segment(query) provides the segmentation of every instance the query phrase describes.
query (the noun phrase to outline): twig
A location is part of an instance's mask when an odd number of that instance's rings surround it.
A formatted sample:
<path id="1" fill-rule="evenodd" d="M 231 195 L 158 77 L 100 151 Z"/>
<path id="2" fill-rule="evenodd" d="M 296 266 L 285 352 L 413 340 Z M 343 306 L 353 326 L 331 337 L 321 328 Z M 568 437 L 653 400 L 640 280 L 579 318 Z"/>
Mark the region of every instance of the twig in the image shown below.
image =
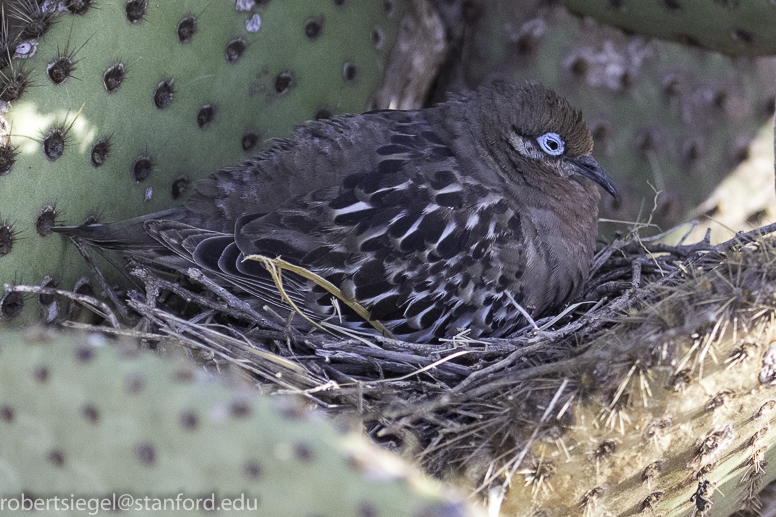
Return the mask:
<path id="1" fill-rule="evenodd" d="M 114 329 L 120 328 L 119 321 L 108 305 L 104 302 L 93 297 L 64 290 L 53 288 L 38 286 L 18 285 L 4 284 L 4 290 L 7 292 L 22 292 L 49 295 L 56 295 L 65 297 L 79 303 L 107 320 Z"/>
<path id="2" fill-rule="evenodd" d="M 103 294 L 108 298 L 119 313 L 124 321 L 129 321 L 130 317 L 125 305 L 121 301 L 110 286 L 107 283 L 101 271 L 96 265 L 91 257 L 84 244 L 79 238 L 68 236 L 68 238 L 74 245 L 86 262 L 89 269 L 97 280 Z"/>
<path id="3" fill-rule="evenodd" d="M 512 353 L 502 360 L 490 366 L 474 372 L 456 385 L 450 390 L 450 394 L 456 395 L 462 392 L 471 386 L 478 384 L 481 380 L 485 380 L 492 375 L 509 367 L 516 361 L 521 358 L 546 348 L 546 343 L 540 343 L 522 348 Z"/>

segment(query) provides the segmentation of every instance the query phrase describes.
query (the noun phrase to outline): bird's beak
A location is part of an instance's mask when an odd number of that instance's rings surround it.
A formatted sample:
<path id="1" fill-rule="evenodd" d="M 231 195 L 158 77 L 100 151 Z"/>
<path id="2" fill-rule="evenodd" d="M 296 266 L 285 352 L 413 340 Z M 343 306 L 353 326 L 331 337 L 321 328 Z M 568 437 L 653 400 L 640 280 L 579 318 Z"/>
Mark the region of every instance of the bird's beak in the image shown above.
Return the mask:
<path id="1" fill-rule="evenodd" d="M 594 181 L 616 199 L 618 199 L 618 192 L 613 180 L 605 170 L 599 165 L 595 159 L 590 156 L 585 156 L 572 161 L 575 167 L 578 172 Z"/>

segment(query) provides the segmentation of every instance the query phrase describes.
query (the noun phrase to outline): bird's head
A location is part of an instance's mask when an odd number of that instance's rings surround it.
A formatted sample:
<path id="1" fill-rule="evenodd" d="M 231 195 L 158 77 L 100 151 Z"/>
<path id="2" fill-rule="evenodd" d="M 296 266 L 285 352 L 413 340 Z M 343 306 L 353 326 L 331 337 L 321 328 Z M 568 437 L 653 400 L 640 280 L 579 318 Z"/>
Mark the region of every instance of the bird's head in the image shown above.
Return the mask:
<path id="1" fill-rule="evenodd" d="M 482 87 L 478 92 L 479 103 L 477 115 L 480 119 L 481 129 L 485 136 L 485 144 L 492 153 L 501 155 L 502 161 L 512 164 L 514 169 L 523 173 L 527 170 L 543 170 L 550 174 L 555 174 L 572 181 L 579 181 L 580 177 L 587 177 L 616 198 L 618 194 L 612 179 L 591 155 L 593 144 L 593 138 L 582 117 L 581 111 L 574 109 L 566 99 L 540 84 L 533 83 L 519 86 L 501 82 L 495 82 Z"/>

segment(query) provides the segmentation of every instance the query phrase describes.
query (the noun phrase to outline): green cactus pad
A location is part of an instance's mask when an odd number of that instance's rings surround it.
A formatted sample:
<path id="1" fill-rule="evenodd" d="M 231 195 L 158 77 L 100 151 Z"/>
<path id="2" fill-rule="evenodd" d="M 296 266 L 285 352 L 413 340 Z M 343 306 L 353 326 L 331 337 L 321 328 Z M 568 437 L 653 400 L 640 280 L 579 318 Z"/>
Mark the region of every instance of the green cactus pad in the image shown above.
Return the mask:
<path id="1" fill-rule="evenodd" d="M 59 510 L 73 498 L 117 500 L 134 501 L 125 511 L 153 508 L 153 497 L 175 500 L 180 493 L 190 506 L 200 497 L 204 506 L 213 493 L 217 504 L 229 498 L 242 515 L 302 516 L 430 515 L 472 515 L 463 503 L 442 499 L 439 485 L 412 472 L 397 459 L 373 448 L 357 435 L 336 431 L 329 422 L 288 399 L 271 400 L 257 396 L 253 390 L 231 388 L 214 381 L 187 361 L 165 360 L 151 353 L 139 353 L 134 344 L 114 347 L 101 336 L 3 332 L 0 339 L 0 501 L 20 500 L 21 495 L 53 505 L 52 498 L 59 496 Z M 185 515 L 183 502 L 170 502 L 164 515 Z M 74 512 L 55 512 L 52 507 L 44 515 L 85 514 Z M 139 515 L 159 515 L 151 511 L 138 511 Z"/>
<path id="2" fill-rule="evenodd" d="M 701 203 L 733 168 L 748 156 L 748 144 L 773 114 L 776 103 L 776 62 L 773 58 L 737 59 L 677 44 L 627 35 L 589 19 L 579 20 L 560 6 L 537 5 L 530 8 L 505 0 L 488 1 L 463 33 L 472 34 L 449 78 L 451 86 L 462 76 L 470 87 L 495 78 L 518 82 L 535 80 L 555 89 L 582 111 L 595 137 L 594 156 L 614 178 L 621 195 L 619 201 L 604 195 L 600 217 L 619 221 L 649 221 L 665 230 L 683 221 L 694 207 Z M 621 223 L 600 225 L 603 232 L 625 231 L 628 227 Z M 663 2 L 620 2 L 632 10 L 636 4 L 658 8 Z M 761 8 L 776 11 L 776 7 L 763 3 Z M 718 9 L 718 2 L 703 2 Z"/>
<path id="3" fill-rule="evenodd" d="M 632 0 L 564 0 L 560 2 L 574 13 L 592 17 L 603 23 L 617 27 L 631 33 L 673 41 L 734 56 L 751 57 L 776 54 L 776 36 L 772 28 L 776 22 L 776 5 L 771 2 L 756 2 L 736 0 L 659 0 L 652 1 Z"/>
<path id="4" fill-rule="evenodd" d="M 196 180 L 261 150 L 269 138 L 288 135 L 293 125 L 343 112 L 360 112 L 372 107 L 401 23 L 409 8 L 409 1 L 325 1 L 314 5 L 302 0 L 277 2 L 185 0 L 180 2 L 116 1 L 46 2 L 45 8 L 71 7 L 52 14 L 32 0 L 20 0 L 8 10 L 23 24 L 19 31 L 28 40 L 1 41 L 15 56 L 2 71 L 3 125 L 0 146 L 0 283 L 39 283 L 48 274 L 59 287 L 70 288 L 86 273 L 84 263 L 69 243 L 49 231 L 52 224 L 76 224 L 95 219 L 111 221 L 160 210 L 183 202 Z M 15 314 L 14 305 L 1 310 L 6 319 Z"/>

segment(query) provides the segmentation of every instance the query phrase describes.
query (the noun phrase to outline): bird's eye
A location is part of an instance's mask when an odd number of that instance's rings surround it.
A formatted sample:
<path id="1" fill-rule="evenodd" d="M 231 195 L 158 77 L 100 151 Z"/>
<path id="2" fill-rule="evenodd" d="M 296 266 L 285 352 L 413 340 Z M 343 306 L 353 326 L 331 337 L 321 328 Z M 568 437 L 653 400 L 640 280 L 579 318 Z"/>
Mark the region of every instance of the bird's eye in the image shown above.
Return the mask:
<path id="1" fill-rule="evenodd" d="M 556 156 L 561 155 L 564 151 L 564 141 L 557 133 L 551 132 L 547 132 L 537 138 L 537 141 L 542 150 L 546 153 L 552 156 Z"/>

